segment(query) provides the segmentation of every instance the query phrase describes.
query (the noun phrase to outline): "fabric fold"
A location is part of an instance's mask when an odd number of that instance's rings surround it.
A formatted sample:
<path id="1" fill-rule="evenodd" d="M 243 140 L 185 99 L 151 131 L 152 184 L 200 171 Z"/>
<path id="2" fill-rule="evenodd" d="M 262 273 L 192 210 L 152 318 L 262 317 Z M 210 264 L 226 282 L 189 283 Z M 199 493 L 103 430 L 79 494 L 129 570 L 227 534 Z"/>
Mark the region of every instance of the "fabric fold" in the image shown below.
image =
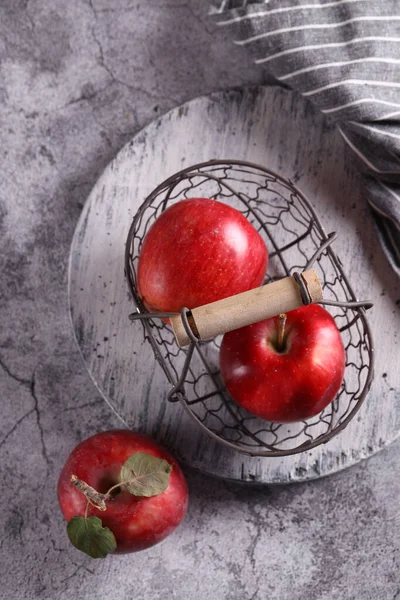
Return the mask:
<path id="1" fill-rule="evenodd" d="M 214 0 L 211 13 L 218 25 L 231 30 L 233 41 L 253 56 L 255 63 L 274 75 L 278 82 L 299 92 L 335 122 L 345 142 L 357 158 L 361 171 L 365 174 L 366 197 L 377 225 L 377 231 L 384 251 L 396 273 L 400 277 L 400 14 L 398 0 L 339 0 L 322 2 L 300 1 Z"/>

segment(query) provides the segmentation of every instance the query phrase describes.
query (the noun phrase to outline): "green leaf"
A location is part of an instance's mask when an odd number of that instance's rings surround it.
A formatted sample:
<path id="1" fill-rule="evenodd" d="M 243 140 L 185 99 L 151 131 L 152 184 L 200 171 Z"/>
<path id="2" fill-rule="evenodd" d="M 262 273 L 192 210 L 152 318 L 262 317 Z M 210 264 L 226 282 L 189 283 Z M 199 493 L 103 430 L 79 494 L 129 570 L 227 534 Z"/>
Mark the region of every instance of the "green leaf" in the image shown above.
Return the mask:
<path id="1" fill-rule="evenodd" d="M 102 522 L 100 518 L 93 516 L 86 519 L 80 516 L 75 516 L 67 523 L 67 533 L 70 541 L 76 548 L 93 558 L 105 558 L 110 553 L 116 550 L 117 544 L 114 535 L 110 529 L 102 527 Z"/>
<path id="2" fill-rule="evenodd" d="M 158 458 L 146 453 L 136 453 L 127 460 L 122 467 L 120 477 L 126 488 L 132 495 L 150 497 L 155 496 L 166 490 L 169 484 L 169 478 L 172 467 L 166 460 Z"/>

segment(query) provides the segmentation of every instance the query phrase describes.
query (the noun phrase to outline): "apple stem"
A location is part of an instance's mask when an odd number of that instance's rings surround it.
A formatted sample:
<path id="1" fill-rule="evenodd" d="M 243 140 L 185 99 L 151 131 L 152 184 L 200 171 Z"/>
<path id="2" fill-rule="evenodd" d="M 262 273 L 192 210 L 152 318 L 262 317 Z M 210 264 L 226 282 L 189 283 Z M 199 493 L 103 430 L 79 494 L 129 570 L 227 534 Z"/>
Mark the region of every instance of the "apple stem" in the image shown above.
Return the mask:
<path id="1" fill-rule="evenodd" d="M 88 517 L 88 512 L 89 506 L 91 503 L 89 499 L 87 499 L 87 501 L 84 515 L 85 523 Z"/>
<path id="2" fill-rule="evenodd" d="M 130 481 L 129 479 L 128 481 L 124 481 L 116 484 L 109 488 L 105 495 L 105 499 L 108 499 L 114 489 L 116 489 L 131 482 Z"/>
<path id="3" fill-rule="evenodd" d="M 76 475 L 72 474 L 71 477 L 71 482 L 87 499 L 89 503 L 90 503 L 98 509 L 102 511 L 106 511 L 106 506 L 105 502 L 106 498 L 106 495 L 102 494 L 86 483 L 78 478 Z"/>
<path id="4" fill-rule="evenodd" d="M 277 345 L 278 347 L 278 351 L 281 352 L 284 350 L 284 340 L 285 328 L 287 317 L 286 313 L 281 313 L 279 316 L 279 322 L 278 341 Z"/>

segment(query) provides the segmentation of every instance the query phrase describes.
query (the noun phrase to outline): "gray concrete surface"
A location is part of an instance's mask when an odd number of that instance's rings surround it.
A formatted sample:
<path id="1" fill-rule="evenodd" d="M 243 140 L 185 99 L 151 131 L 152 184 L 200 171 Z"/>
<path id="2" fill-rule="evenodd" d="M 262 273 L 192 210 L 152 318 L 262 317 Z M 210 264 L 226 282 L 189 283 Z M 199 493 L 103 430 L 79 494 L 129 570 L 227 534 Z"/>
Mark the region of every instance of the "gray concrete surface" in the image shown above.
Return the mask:
<path id="1" fill-rule="evenodd" d="M 66 274 L 69 245 L 83 202 L 102 169 L 129 138 L 152 118 L 185 100 L 215 90 L 263 80 L 263 73 L 252 67 L 241 49 L 234 47 L 207 19 L 207 3 L 194 0 L 150 0 L 146 3 L 133 0 L 0 0 L 0 326 L 0 385 L 2 405 L 0 463 L 2 480 L 0 598 L 27 599 L 115 598 L 249 600 L 394 600 L 400 597 L 400 441 L 371 459 L 334 477 L 291 487 L 254 489 L 232 485 L 187 471 L 191 495 L 190 511 L 182 527 L 164 543 L 140 554 L 91 561 L 69 545 L 55 495 L 57 476 L 70 450 L 81 440 L 95 432 L 120 425 L 90 382 L 72 336 L 67 310 Z"/>

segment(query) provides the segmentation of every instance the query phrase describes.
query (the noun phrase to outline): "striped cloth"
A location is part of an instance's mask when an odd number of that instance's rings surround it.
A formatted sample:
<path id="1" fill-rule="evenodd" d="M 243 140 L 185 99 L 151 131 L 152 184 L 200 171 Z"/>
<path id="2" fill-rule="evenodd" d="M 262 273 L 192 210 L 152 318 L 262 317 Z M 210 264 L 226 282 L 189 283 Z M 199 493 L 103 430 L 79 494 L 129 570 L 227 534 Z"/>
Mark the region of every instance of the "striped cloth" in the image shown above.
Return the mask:
<path id="1" fill-rule="evenodd" d="M 212 12 L 220 26 L 230 28 L 236 44 L 252 52 L 256 63 L 271 72 L 279 82 L 296 90 L 311 101 L 325 114 L 335 119 L 338 129 L 346 143 L 355 154 L 366 177 L 367 191 L 366 196 L 373 213 L 382 246 L 394 270 L 400 277 L 400 0 L 328 0 L 320 2 L 316 0 L 214 0 Z"/>

